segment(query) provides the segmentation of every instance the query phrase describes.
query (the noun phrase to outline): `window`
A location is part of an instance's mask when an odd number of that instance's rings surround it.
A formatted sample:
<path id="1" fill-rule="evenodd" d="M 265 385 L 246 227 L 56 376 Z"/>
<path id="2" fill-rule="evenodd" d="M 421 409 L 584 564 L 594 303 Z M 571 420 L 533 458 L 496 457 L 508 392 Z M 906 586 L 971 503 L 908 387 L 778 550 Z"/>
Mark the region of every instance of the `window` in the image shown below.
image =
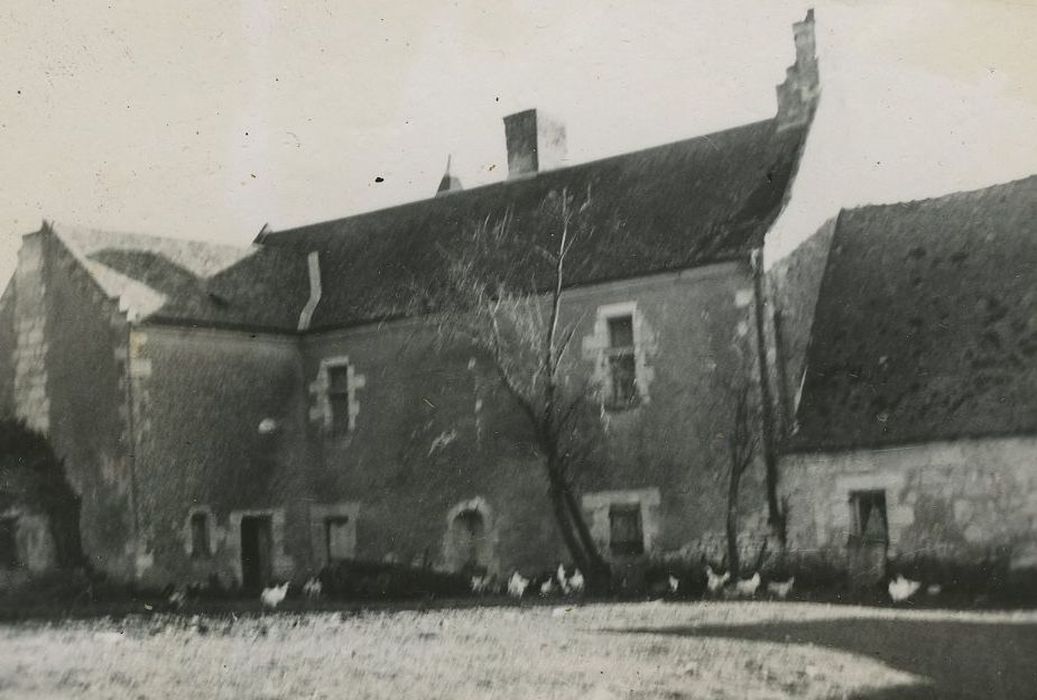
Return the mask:
<path id="1" fill-rule="evenodd" d="M 609 510 L 610 540 L 610 552 L 619 555 L 635 555 L 644 553 L 644 539 L 640 504 L 631 504 L 629 505 L 612 505 Z"/>
<path id="2" fill-rule="evenodd" d="M 332 435 L 341 435 L 349 432 L 350 384 L 350 367 L 346 365 L 331 365 L 327 367 L 328 377 L 328 388 L 327 392 L 328 404 L 331 415 L 330 426 Z"/>
<path id="3" fill-rule="evenodd" d="M 850 499 L 852 523 L 852 537 L 859 543 L 888 543 L 888 527 L 885 491 L 876 491 L 859 491 L 850 493 Z"/>
<path id="4" fill-rule="evenodd" d="M 190 521 L 191 553 L 193 557 L 207 557 L 211 555 L 209 517 L 207 513 L 203 512 L 195 512 L 190 517 Z"/>
<path id="5" fill-rule="evenodd" d="M 0 567 L 7 568 L 13 568 L 19 566 L 19 562 L 16 533 L 17 533 L 17 522 L 16 518 L 0 518 Z"/>
<path id="6" fill-rule="evenodd" d="M 636 380 L 636 366 L 633 327 L 633 319 L 631 315 L 613 317 L 608 319 L 608 348 L 607 353 L 611 384 L 611 402 L 614 407 L 628 407 L 637 403 L 638 395 Z"/>
<path id="7" fill-rule="evenodd" d="M 347 516 L 333 516 L 325 519 L 325 527 L 327 547 L 327 558 L 329 563 L 337 561 L 352 559 L 354 554 L 355 537 L 351 519 Z"/>

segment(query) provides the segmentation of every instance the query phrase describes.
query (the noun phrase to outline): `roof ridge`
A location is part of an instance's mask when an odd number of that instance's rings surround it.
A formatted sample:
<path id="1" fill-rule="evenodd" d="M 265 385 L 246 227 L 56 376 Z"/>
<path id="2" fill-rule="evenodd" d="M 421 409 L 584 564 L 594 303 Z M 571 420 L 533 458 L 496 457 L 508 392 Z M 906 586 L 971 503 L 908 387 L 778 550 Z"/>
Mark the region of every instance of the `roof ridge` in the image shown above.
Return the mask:
<path id="1" fill-rule="evenodd" d="M 999 189 L 1021 184 L 1030 180 L 1037 180 L 1037 173 L 1011 180 L 995 183 L 972 189 L 962 189 L 931 196 L 893 202 L 881 203 L 874 202 L 839 208 L 839 214 L 845 212 L 850 213 L 873 209 L 888 209 L 907 206 L 984 194 Z"/>
<path id="2" fill-rule="evenodd" d="M 776 121 L 776 116 L 765 119 L 748 122 L 723 129 L 699 134 L 689 137 L 601 157 L 536 173 L 533 177 L 514 180 L 506 179 L 475 186 L 453 193 L 454 197 L 481 192 L 494 188 L 520 184 L 541 177 L 569 173 L 618 159 L 643 155 L 650 152 L 698 141 L 752 127 L 759 127 Z M 274 237 L 347 220 L 376 215 L 429 203 L 437 200 L 436 196 L 431 196 L 358 212 L 343 216 L 307 223 L 280 230 L 273 230 L 256 236 L 254 243 L 261 244 Z"/>
<path id="3" fill-rule="evenodd" d="M 78 233 L 126 237 L 131 237 L 171 242 L 189 245 L 195 244 L 220 249 L 242 251 L 249 249 L 254 244 L 250 242 L 241 245 L 219 242 L 214 242 L 198 238 L 184 238 L 167 235 L 159 235 L 134 231 L 106 228 L 70 223 L 66 223 L 44 219 L 44 227 L 54 232 L 58 232 L 74 236 Z"/>

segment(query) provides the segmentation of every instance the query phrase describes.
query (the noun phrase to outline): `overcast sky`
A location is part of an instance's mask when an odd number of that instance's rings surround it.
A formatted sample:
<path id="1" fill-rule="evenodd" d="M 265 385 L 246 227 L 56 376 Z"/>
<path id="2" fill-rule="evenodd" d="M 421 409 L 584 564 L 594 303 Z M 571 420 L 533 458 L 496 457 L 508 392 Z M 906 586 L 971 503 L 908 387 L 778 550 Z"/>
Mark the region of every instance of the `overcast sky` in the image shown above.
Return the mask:
<path id="1" fill-rule="evenodd" d="M 487 2 L 268 0 L 158 2 L 4 0 L 0 19 L 0 281 L 8 276 L 19 235 L 36 230 L 43 218 L 110 229 L 247 244 L 264 224 L 284 228 L 431 196 L 449 155 L 465 187 L 501 180 L 506 170 L 502 115 L 535 105 L 567 124 L 570 162 L 580 162 L 770 117 L 775 111 L 774 89 L 794 55 L 790 25 L 815 5 L 823 97 L 791 202 L 768 245 L 771 259 L 790 248 L 843 206 L 917 198 L 1037 174 L 1037 55 L 1033 43 L 1037 5 L 989 0 L 926 0 L 922 2 L 672 1 Z"/>

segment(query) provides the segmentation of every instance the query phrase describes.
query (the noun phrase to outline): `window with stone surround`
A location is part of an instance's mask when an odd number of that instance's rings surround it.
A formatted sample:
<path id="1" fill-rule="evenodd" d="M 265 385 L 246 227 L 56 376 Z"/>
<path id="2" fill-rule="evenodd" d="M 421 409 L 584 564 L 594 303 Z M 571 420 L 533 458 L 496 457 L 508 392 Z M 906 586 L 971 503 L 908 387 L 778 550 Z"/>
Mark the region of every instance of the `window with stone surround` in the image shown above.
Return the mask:
<path id="1" fill-rule="evenodd" d="M 629 407 L 636 404 L 639 397 L 636 378 L 636 362 L 632 315 L 608 317 L 607 322 L 609 343 L 607 351 L 610 385 L 610 406 L 619 409 Z"/>
<path id="2" fill-rule="evenodd" d="M 602 554 L 621 561 L 629 557 L 638 557 L 653 551 L 653 547 L 659 536 L 659 516 L 660 492 L 656 487 L 583 493 L 582 508 L 592 535 Z"/>
<path id="3" fill-rule="evenodd" d="M 0 568 L 14 568 L 19 566 L 20 562 L 17 544 L 17 519 L 12 517 L 2 517 L 0 520 Z"/>
<path id="4" fill-rule="evenodd" d="M 329 563 L 352 559 L 354 555 L 355 545 L 355 529 L 352 519 L 344 514 L 325 518 L 325 535 L 327 546 L 327 562 Z"/>
<path id="5" fill-rule="evenodd" d="M 850 491 L 851 521 L 852 530 L 851 535 L 852 540 L 859 543 L 889 543 L 886 495 L 884 490 Z"/>
<path id="6" fill-rule="evenodd" d="M 609 544 L 610 552 L 615 555 L 638 555 L 644 553 L 644 535 L 641 514 L 641 506 L 638 502 L 633 504 L 616 504 L 609 507 L 609 519 L 610 533 Z"/>
<path id="7" fill-rule="evenodd" d="M 210 540 L 211 535 L 210 530 L 210 518 L 208 513 L 203 511 L 196 511 L 191 514 L 190 521 L 191 552 L 193 557 L 198 558 L 208 557 L 212 555 Z"/>
<path id="8" fill-rule="evenodd" d="M 319 424 L 324 434 L 329 437 L 340 438 L 350 434 L 355 430 L 357 417 L 360 411 L 358 391 L 365 386 L 365 377 L 357 372 L 355 364 L 350 362 L 348 356 L 326 358 L 322 360 L 315 380 L 310 386 L 310 392 L 314 399 L 310 409 L 310 419 Z"/>
<path id="9" fill-rule="evenodd" d="M 216 550 L 216 538 L 215 517 L 211 508 L 206 505 L 194 505 L 188 509 L 187 517 L 185 522 L 183 534 L 185 551 L 192 559 L 204 559 L 213 556 Z"/>
<path id="10" fill-rule="evenodd" d="M 349 365 L 333 365 L 328 367 L 328 377 L 327 400 L 330 413 L 330 434 L 335 435 L 341 435 L 347 433 L 350 429 L 349 411 L 351 396 L 350 377 L 351 373 Z"/>
<path id="11" fill-rule="evenodd" d="M 322 561 L 325 565 L 344 560 L 350 560 L 356 558 L 358 524 L 359 520 L 359 502 L 340 502 L 328 504 L 311 504 L 310 509 L 311 543 L 314 557 Z"/>
<path id="12" fill-rule="evenodd" d="M 649 387 L 654 377 L 651 359 L 657 351 L 656 336 L 643 311 L 635 300 L 605 304 L 597 307 L 592 332 L 582 338 L 582 357 L 593 363 L 592 382 L 595 386 L 604 408 L 611 412 L 621 412 L 645 405 L 650 400 Z"/>

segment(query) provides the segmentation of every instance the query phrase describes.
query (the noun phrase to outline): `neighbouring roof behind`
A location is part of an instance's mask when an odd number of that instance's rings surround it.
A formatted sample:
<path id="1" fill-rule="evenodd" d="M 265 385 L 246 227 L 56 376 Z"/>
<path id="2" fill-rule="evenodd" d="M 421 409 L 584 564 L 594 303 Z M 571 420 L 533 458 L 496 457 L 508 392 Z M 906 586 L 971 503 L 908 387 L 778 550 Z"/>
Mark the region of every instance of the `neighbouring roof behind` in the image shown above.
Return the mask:
<path id="1" fill-rule="evenodd" d="M 305 261 L 289 250 L 264 249 L 259 246 L 235 247 L 202 242 L 96 230 L 58 224 L 48 224 L 46 228 L 59 238 L 90 274 L 108 297 L 115 299 L 132 320 L 172 321 L 197 324 L 276 329 L 295 329 L 298 314 L 308 295 Z"/>
<path id="2" fill-rule="evenodd" d="M 574 285 L 701 265 L 740 256 L 763 243 L 764 235 L 783 205 L 794 173 L 807 126 L 777 130 L 773 119 L 654 148 L 369 213 L 264 235 L 258 241 L 266 247 L 319 253 L 324 290 L 310 328 L 323 329 L 397 316 L 412 308 L 415 291 L 427 289 L 443 278 L 452 256 L 462 253 L 479 223 L 512 217 L 504 245 L 553 247 L 552 238 L 558 231 L 557 221 L 544 217 L 545 206 L 564 189 L 581 202 L 589 196 L 591 203 L 581 215 L 594 235 L 582 237 L 572 252 L 568 281 Z M 501 255 L 487 275 L 507 274 L 537 287 L 548 269 L 528 255 L 518 270 L 515 261 Z M 298 293 L 284 280 L 286 293 Z"/>
<path id="3" fill-rule="evenodd" d="M 805 383 L 797 414 L 798 430 L 790 445 L 796 451 L 837 449 L 1037 431 L 1037 180 L 1037 176 L 1001 185 L 922 201 L 847 210 L 840 214 L 822 282 L 807 355 Z"/>

